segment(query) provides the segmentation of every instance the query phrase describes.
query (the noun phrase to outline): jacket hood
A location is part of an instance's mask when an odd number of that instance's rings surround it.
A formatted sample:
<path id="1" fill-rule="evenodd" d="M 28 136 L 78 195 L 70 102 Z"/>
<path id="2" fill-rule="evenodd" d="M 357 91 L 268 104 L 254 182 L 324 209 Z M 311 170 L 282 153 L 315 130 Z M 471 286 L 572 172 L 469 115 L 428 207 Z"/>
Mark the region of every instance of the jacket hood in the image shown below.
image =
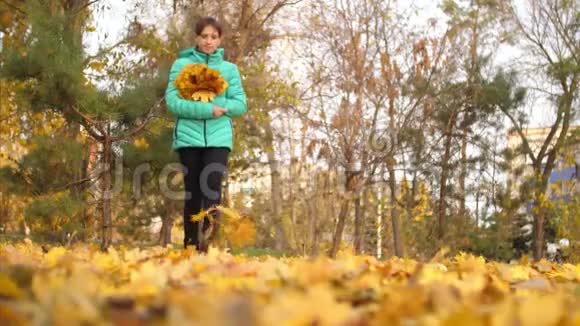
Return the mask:
<path id="1" fill-rule="evenodd" d="M 182 50 L 178 52 L 178 58 L 193 57 L 197 61 L 201 61 L 214 64 L 219 63 L 224 60 L 224 48 L 217 48 L 215 52 L 211 54 L 207 54 L 200 51 L 193 47 Z"/>

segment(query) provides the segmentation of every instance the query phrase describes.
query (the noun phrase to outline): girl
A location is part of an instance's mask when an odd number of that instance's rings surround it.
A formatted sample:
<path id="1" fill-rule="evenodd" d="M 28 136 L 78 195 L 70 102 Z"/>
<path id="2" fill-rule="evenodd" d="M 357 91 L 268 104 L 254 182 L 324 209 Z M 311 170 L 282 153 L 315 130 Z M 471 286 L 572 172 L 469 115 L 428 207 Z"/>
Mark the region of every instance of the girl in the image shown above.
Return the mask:
<path id="1" fill-rule="evenodd" d="M 223 39 L 222 26 L 213 17 L 204 17 L 195 24 L 195 47 L 180 51 L 176 60 L 171 67 L 165 98 L 168 110 L 176 117 L 174 129 L 172 149 L 178 152 L 179 158 L 184 167 L 185 201 L 183 214 L 184 222 L 184 248 L 191 244 L 200 252 L 207 252 L 207 244 L 203 246 L 198 236 L 199 222 L 191 222 L 191 216 L 219 204 L 221 200 L 221 180 L 226 169 L 228 155 L 232 148 L 233 133 L 232 118 L 243 115 L 247 112 L 246 98 L 238 68 L 235 64 L 224 60 L 224 48 L 218 48 Z M 183 99 L 178 94 L 174 82 L 183 67 L 193 63 L 202 63 L 213 69 L 218 70 L 228 83 L 228 88 L 211 102 L 202 102 Z M 204 233 L 210 225 L 207 217 L 203 223 Z M 217 223 L 217 212 L 213 210 L 215 219 Z M 216 223 L 214 231 L 218 229 Z"/>

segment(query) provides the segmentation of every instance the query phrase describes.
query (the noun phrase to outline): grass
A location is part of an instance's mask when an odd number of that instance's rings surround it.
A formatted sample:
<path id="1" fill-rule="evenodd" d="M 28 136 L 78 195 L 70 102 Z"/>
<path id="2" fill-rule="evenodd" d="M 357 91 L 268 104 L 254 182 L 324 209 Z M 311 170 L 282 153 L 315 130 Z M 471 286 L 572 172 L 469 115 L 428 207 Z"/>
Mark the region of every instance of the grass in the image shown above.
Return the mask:
<path id="1" fill-rule="evenodd" d="M 234 255 L 244 255 L 248 257 L 271 256 L 277 258 L 286 257 L 289 255 L 285 252 L 271 249 L 257 248 L 244 248 L 242 249 L 232 249 L 231 252 Z"/>

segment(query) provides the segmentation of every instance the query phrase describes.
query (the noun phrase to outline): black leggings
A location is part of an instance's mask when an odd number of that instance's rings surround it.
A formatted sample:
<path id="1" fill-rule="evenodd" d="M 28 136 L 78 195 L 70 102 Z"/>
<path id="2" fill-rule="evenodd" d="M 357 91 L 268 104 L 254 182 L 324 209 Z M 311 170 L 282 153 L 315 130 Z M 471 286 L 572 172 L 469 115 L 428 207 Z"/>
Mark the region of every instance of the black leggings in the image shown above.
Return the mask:
<path id="1" fill-rule="evenodd" d="M 226 171 L 229 148 L 221 147 L 209 147 L 205 148 L 191 147 L 178 148 L 179 157 L 181 162 L 185 168 L 184 174 L 185 194 L 186 194 L 183 214 L 184 222 L 184 246 L 193 245 L 199 250 L 199 246 L 198 231 L 200 222 L 193 222 L 190 220 L 191 216 L 216 205 L 220 204 L 221 198 L 221 183 L 223 176 Z M 206 218 L 203 224 L 205 232 L 209 226 L 209 220 Z M 215 218 L 217 223 L 220 215 L 216 213 L 211 216 Z"/>

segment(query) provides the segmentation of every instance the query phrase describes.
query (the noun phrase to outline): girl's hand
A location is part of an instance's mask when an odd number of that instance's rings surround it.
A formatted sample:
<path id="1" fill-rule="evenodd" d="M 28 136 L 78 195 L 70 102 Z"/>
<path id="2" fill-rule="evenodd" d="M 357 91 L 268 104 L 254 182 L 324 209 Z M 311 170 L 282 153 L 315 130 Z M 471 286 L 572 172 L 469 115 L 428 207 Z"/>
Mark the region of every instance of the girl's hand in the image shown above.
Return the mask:
<path id="1" fill-rule="evenodd" d="M 213 108 L 213 117 L 216 118 L 220 117 L 222 115 L 227 112 L 227 109 L 217 106 L 214 105 Z"/>

